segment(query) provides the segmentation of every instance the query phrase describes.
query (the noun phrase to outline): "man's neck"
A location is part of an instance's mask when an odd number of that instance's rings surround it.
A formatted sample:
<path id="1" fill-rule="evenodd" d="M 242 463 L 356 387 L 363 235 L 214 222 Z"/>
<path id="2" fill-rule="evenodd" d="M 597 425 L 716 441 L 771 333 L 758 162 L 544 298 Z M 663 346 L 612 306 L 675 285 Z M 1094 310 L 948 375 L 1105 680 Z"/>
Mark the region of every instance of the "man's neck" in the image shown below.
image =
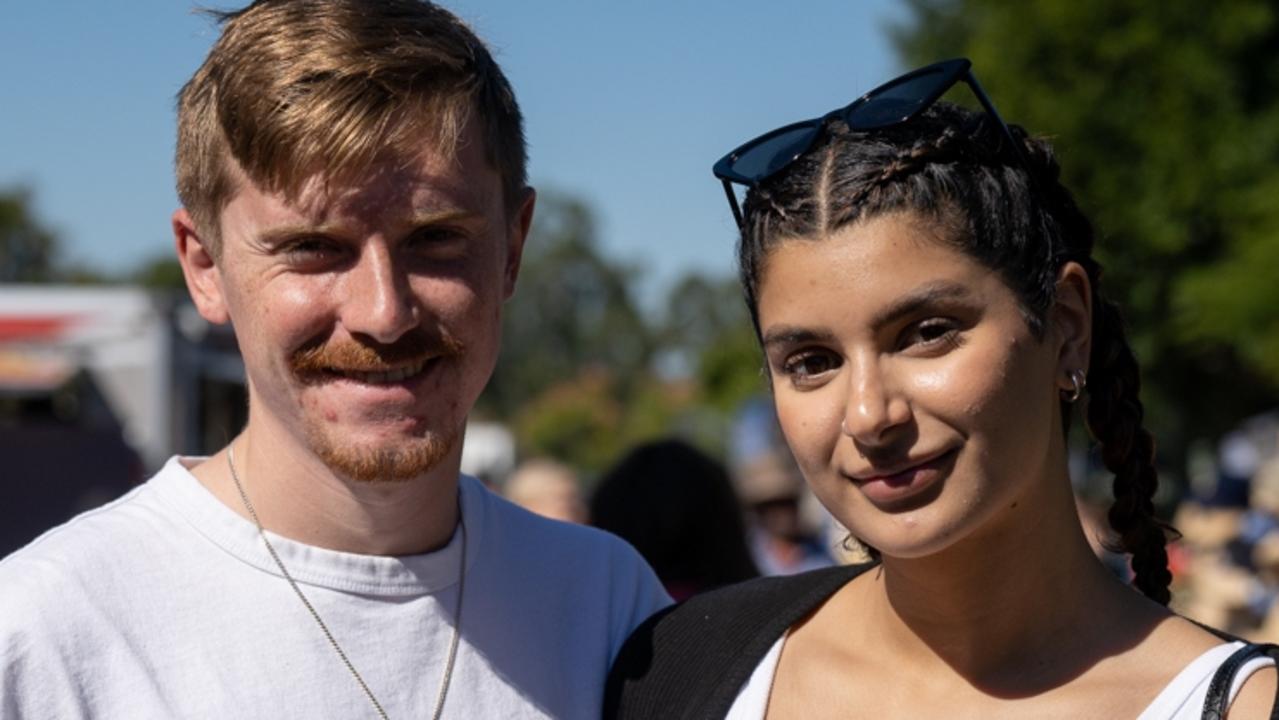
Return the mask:
<path id="1" fill-rule="evenodd" d="M 437 549 L 447 544 L 458 522 L 460 443 L 428 473 L 410 480 L 369 483 L 353 481 L 335 474 L 320 459 L 286 433 L 273 432 L 252 423 L 229 446 L 190 470 L 221 502 L 245 518 L 250 519 L 231 472 L 229 449 L 234 448 L 235 471 L 263 527 L 278 535 L 313 546 L 353 553 L 387 556 L 417 554 Z"/>

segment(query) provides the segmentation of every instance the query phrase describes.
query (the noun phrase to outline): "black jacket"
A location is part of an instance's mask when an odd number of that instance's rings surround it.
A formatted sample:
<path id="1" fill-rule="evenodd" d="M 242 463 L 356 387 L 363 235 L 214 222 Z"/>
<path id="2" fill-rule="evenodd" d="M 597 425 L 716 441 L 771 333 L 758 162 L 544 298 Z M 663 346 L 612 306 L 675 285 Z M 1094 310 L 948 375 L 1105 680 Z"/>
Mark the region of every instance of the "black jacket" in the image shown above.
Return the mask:
<path id="1" fill-rule="evenodd" d="M 625 643 L 611 669 L 605 693 L 604 718 L 632 720 L 723 719 L 743 685 L 778 638 L 853 578 L 877 565 L 867 564 L 823 569 L 791 576 L 761 578 L 705 593 L 656 614 L 639 626 Z"/>

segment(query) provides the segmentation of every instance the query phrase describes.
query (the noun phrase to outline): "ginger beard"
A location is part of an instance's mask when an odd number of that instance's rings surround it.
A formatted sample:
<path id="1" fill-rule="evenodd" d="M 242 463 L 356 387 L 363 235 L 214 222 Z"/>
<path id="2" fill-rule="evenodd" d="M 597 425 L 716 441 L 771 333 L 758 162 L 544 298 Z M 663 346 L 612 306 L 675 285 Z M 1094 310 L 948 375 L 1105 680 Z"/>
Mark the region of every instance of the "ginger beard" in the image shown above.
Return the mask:
<path id="1" fill-rule="evenodd" d="M 330 433 L 318 417 L 303 414 L 303 432 L 310 449 L 334 472 L 360 483 L 403 482 L 419 476 L 436 467 L 457 445 L 460 435 L 459 428 L 449 426 L 438 431 L 427 431 L 421 436 L 405 438 L 392 447 L 367 447 L 341 442 Z M 436 364 L 454 361 L 464 354 L 465 348 L 461 342 L 445 332 L 434 342 L 421 330 L 406 335 L 390 345 L 375 346 L 347 340 L 315 345 L 299 350 L 289 360 L 289 368 L 303 384 L 313 385 L 331 382 L 354 373 L 382 373 L 426 363 L 420 373 L 430 372 Z"/>

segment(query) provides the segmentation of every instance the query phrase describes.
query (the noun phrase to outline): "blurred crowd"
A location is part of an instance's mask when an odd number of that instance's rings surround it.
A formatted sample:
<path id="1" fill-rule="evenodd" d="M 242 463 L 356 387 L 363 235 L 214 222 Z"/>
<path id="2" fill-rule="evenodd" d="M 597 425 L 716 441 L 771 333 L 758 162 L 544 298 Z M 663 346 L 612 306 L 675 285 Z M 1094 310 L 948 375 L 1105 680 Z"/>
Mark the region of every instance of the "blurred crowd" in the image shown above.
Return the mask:
<path id="1" fill-rule="evenodd" d="M 517 503 L 540 514 L 567 521 L 593 524 L 625 538 L 645 556 L 675 599 L 759 575 L 786 574 L 864 558 L 858 547 L 811 496 L 776 430 L 765 402 L 744 411 L 735 430 L 727 466 L 682 440 L 664 439 L 633 448 L 586 490 L 584 479 L 568 465 L 540 457 L 526 461 L 495 488 Z M 1173 578 L 1173 608 L 1196 621 L 1254 640 L 1279 642 L 1279 448 L 1279 412 L 1248 420 L 1205 457 L 1200 453 L 1188 496 L 1179 503 L 1170 523 L 1181 533 L 1168 547 Z M 1108 502 L 1080 497 L 1078 505 L 1084 532 L 1101 560 L 1121 578 L 1129 574 L 1126 558 L 1109 550 Z"/>
<path id="2" fill-rule="evenodd" d="M 794 462 L 777 432 L 770 404 L 762 401 L 750 404 L 740 415 L 730 443 L 727 466 L 684 440 L 669 438 L 648 442 L 631 449 L 593 483 L 588 498 L 582 478 L 569 466 L 547 458 L 528 459 L 502 481 L 494 481 L 495 488 L 517 504 L 545 516 L 571 522 L 586 522 L 625 538 L 647 559 L 671 595 L 677 599 L 756 576 L 786 574 L 827 566 L 842 560 L 845 534 L 810 495 Z"/>
<path id="3" fill-rule="evenodd" d="M 1197 621 L 1258 641 L 1279 642 L 1279 514 L 1279 412 L 1252 418 L 1222 439 L 1215 453 L 1201 453 L 1191 478 L 1190 494 L 1180 505 L 1172 521 L 1182 537 L 1170 546 L 1170 561 L 1174 577 L 1174 608 Z"/>

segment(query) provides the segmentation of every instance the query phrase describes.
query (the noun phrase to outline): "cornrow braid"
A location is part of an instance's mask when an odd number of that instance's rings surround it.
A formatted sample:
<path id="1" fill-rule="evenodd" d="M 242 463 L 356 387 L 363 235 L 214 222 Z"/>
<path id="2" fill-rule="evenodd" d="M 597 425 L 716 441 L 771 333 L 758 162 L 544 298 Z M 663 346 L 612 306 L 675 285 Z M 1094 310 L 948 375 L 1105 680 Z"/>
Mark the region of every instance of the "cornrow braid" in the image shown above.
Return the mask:
<path id="1" fill-rule="evenodd" d="M 926 171 L 929 166 L 935 164 L 941 165 L 965 161 L 980 164 L 992 164 L 993 158 L 980 158 L 973 152 L 974 144 L 957 127 L 947 127 L 938 135 L 931 138 L 921 138 L 911 145 L 901 149 L 885 163 L 879 173 L 865 182 L 850 198 L 849 202 L 839 204 L 840 213 L 830 215 L 827 231 L 834 230 L 855 219 L 850 214 L 860 215 L 866 205 L 874 200 L 871 196 L 907 179 L 911 176 Z"/>
<path id="2" fill-rule="evenodd" d="M 1176 531 L 1155 517 L 1153 499 L 1157 486 L 1157 475 L 1154 463 L 1155 442 L 1143 425 L 1143 407 L 1139 398 L 1140 380 L 1137 362 L 1127 342 L 1118 307 L 1097 295 L 1094 312 L 1093 340 L 1088 391 L 1087 425 L 1094 438 L 1099 442 L 1104 465 L 1114 474 L 1113 489 L 1115 500 L 1108 513 L 1108 521 L 1119 537 L 1114 550 L 1130 554 L 1134 576 L 1133 583 L 1143 594 L 1164 605 L 1170 601 L 1169 586 L 1171 579 L 1165 543 Z"/>

